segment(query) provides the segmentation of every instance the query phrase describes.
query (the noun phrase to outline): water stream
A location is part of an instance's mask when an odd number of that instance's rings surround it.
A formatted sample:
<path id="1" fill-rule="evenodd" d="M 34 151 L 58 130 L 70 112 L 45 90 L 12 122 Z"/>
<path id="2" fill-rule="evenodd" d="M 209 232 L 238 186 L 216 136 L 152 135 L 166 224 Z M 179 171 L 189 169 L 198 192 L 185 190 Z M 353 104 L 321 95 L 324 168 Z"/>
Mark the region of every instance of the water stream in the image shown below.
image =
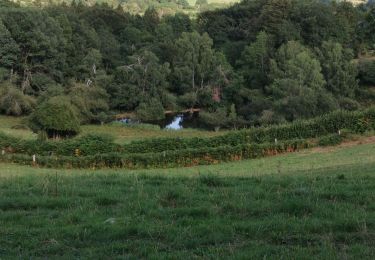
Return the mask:
<path id="1" fill-rule="evenodd" d="M 161 129 L 176 130 L 180 130 L 186 128 L 197 128 L 202 126 L 199 123 L 198 117 L 198 113 L 186 113 L 184 114 L 170 114 L 166 115 L 165 119 L 159 121 L 145 122 L 144 123 L 159 125 Z M 121 122 L 125 124 L 137 124 L 141 123 L 140 121 L 129 119 L 125 118 L 127 119 L 118 120 Z"/>
<path id="2" fill-rule="evenodd" d="M 165 126 L 165 129 L 175 130 L 179 130 L 184 128 L 183 127 L 182 124 L 184 120 L 184 116 L 182 115 L 176 115 L 171 123 L 170 123 Z"/>

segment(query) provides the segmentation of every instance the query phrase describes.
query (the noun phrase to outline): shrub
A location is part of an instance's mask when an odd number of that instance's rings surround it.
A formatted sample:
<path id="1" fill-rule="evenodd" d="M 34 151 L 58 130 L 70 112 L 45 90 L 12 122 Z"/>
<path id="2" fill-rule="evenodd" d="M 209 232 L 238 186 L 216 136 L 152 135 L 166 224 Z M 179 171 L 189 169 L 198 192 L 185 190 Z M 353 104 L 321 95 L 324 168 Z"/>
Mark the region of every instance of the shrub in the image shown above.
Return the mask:
<path id="1" fill-rule="evenodd" d="M 324 136 L 320 138 L 318 144 L 321 146 L 332 146 L 340 144 L 342 142 L 343 138 L 341 135 L 337 134 L 332 134 L 330 135 Z"/>
<path id="2" fill-rule="evenodd" d="M 34 98 L 30 96 L 23 94 L 21 90 L 16 87 L 12 85 L 7 85 L 3 86 L 0 86 L 0 112 L 3 112 L 8 115 L 20 116 L 20 115 L 29 113 L 35 108 L 36 102 Z"/>
<path id="3" fill-rule="evenodd" d="M 37 108 L 31 115 L 29 120 L 29 124 L 32 129 L 36 132 L 43 131 L 47 132 L 49 137 L 66 137 L 73 136 L 79 133 L 80 129 L 80 125 L 76 110 L 67 97 L 63 96 L 56 96 L 40 104 Z"/>
<path id="4" fill-rule="evenodd" d="M 76 148 L 74 149 L 79 149 L 81 155 L 93 155 L 103 153 L 109 153 L 118 150 L 115 145 L 113 141 L 114 140 L 112 136 L 103 134 L 99 135 L 90 134 L 77 139 L 73 142 Z"/>

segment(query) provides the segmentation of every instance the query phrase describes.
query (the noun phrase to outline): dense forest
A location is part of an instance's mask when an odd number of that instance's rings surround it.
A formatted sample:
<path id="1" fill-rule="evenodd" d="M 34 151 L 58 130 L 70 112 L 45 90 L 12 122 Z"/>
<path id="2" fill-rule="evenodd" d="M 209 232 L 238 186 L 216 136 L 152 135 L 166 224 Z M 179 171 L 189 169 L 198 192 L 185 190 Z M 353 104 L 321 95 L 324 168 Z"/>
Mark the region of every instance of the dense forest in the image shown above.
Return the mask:
<path id="1" fill-rule="evenodd" d="M 42 8 L 24 7 L 5 1 L 0 1 L 0 113 L 18 116 L 30 114 L 37 126 L 39 119 L 51 115 L 64 114 L 63 119 L 73 119 L 80 124 L 106 122 L 114 113 L 133 112 L 137 118 L 145 122 L 163 119 L 165 110 L 174 111 L 195 108 L 200 108 L 200 120 L 209 127 L 224 127 L 228 128 L 285 122 L 317 116 L 338 109 L 355 110 L 372 104 L 375 99 L 375 54 L 375 5 L 371 3 L 355 6 L 347 2 L 333 3 L 329 1 L 305 0 L 245 0 L 226 9 L 203 12 L 195 19 L 181 13 L 161 16 L 155 9 L 150 8 L 142 15 L 134 15 L 126 12 L 121 8 L 114 9 L 106 5 L 87 6 L 77 3 L 46 6 Z"/>

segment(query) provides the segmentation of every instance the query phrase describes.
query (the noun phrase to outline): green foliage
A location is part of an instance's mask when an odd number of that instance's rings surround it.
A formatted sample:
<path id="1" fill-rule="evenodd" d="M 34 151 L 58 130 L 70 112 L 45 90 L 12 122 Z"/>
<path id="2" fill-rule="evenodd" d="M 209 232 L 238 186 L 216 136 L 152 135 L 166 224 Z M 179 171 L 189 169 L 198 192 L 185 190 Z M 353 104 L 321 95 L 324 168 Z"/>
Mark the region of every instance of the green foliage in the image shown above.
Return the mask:
<path id="1" fill-rule="evenodd" d="M 149 168 L 172 167 L 182 167 L 209 164 L 215 164 L 221 162 L 241 160 L 242 159 L 256 158 L 294 151 L 308 147 L 309 143 L 299 140 L 291 140 L 283 143 L 275 144 L 260 144 L 232 146 L 222 146 L 215 148 L 207 148 L 178 150 L 159 153 L 126 154 L 116 153 L 98 153 L 97 155 L 80 157 L 66 156 L 61 156 L 57 158 L 49 156 L 38 156 L 38 165 L 46 167 L 51 167 L 58 168 L 62 167 L 87 168 L 101 168 L 105 167 L 118 168 Z M 26 164 L 31 163 L 29 156 L 17 154 L 1 156 L 0 160 L 5 161 L 9 160 L 16 163 Z"/>
<path id="2" fill-rule="evenodd" d="M 279 48 L 275 60 L 271 60 L 271 73 L 270 77 L 272 82 L 269 88 L 273 95 L 277 112 L 284 116 L 287 120 L 295 120 L 295 119 L 312 117 L 334 109 L 335 105 L 334 100 L 325 91 L 324 87 L 326 83 L 321 72 L 321 67 L 319 61 L 315 59 L 310 51 L 297 42 L 289 42 Z"/>
<path id="3" fill-rule="evenodd" d="M 207 112 L 201 111 L 199 115 L 199 120 L 205 124 L 213 128 L 217 131 L 218 131 L 220 127 L 226 126 L 228 122 L 227 115 L 227 111 L 221 107 L 214 112 L 210 113 L 211 112 Z"/>
<path id="4" fill-rule="evenodd" d="M 239 64 L 241 67 L 241 73 L 245 79 L 247 84 L 247 87 L 252 88 L 264 88 L 264 86 L 268 84 L 268 74 L 270 70 L 270 59 L 272 56 L 272 45 L 270 37 L 266 32 L 262 31 L 257 36 L 256 41 L 252 43 L 244 49 L 240 59 Z"/>
<path id="5" fill-rule="evenodd" d="M 237 116 L 236 109 L 234 104 L 232 104 L 228 112 L 225 108 L 221 107 L 212 112 L 201 111 L 199 115 L 199 120 L 205 125 L 218 131 L 221 128 L 235 128 L 243 123 L 243 120 L 240 120 Z"/>
<path id="6" fill-rule="evenodd" d="M 277 34 L 279 31 L 285 20 L 287 19 L 291 12 L 292 2 L 288 0 L 270 0 L 272 1 L 267 1 L 267 2 L 264 6 L 261 13 L 261 18 L 263 22 L 263 25 L 266 31 L 273 34 Z"/>
<path id="7" fill-rule="evenodd" d="M 70 88 L 69 95 L 72 104 L 79 109 L 80 116 L 81 122 L 86 123 L 94 122 L 101 113 L 101 120 L 104 118 L 104 122 L 106 121 L 101 112 L 105 114 L 109 110 L 108 101 L 108 95 L 105 90 L 97 86 L 88 86 L 84 84 L 76 84 Z"/>
<path id="8" fill-rule="evenodd" d="M 165 118 L 164 111 L 164 109 L 161 103 L 158 99 L 152 98 L 148 101 L 143 102 L 137 107 L 136 112 L 136 117 L 142 121 L 155 121 L 160 120 Z"/>
<path id="9" fill-rule="evenodd" d="M 20 84 L 22 92 L 27 93 L 32 93 L 38 90 L 32 89 L 32 84 L 33 74 L 43 73 L 59 81 L 61 80 L 61 69 L 65 67 L 66 58 L 65 47 L 66 42 L 59 23 L 46 12 L 32 9 L 16 8 L 10 8 L 0 11 L 0 17 L 4 25 L 7 29 L 15 43 L 13 47 L 14 51 L 17 50 L 17 63 L 13 64 L 14 72 L 22 78 Z"/>
<path id="10" fill-rule="evenodd" d="M 336 133 L 341 129 L 346 129 L 354 133 L 361 133 L 375 129 L 375 110 L 373 108 L 362 112 L 357 112 L 338 111 L 310 120 L 301 120 L 286 124 L 255 128 L 251 128 L 247 130 L 234 131 L 224 135 L 210 138 L 190 138 L 186 139 L 178 138 L 163 138 L 139 141 L 132 142 L 124 147 L 126 153 L 161 152 L 170 150 L 189 149 L 194 149 L 207 147 L 234 146 L 246 144 L 273 142 L 275 139 L 280 140 L 302 139 L 315 138 Z"/>
<path id="11" fill-rule="evenodd" d="M 184 32 L 176 42 L 177 55 L 174 63 L 173 77 L 180 83 L 178 86 L 174 86 L 177 93 L 184 94 L 191 92 L 197 93 L 208 87 L 225 87 L 228 83 L 230 73 L 231 69 L 224 56 L 212 49 L 213 44 L 212 40 L 207 33 L 202 34 L 202 35 L 196 32 L 188 33 Z"/>
<path id="12" fill-rule="evenodd" d="M 113 141 L 113 137 L 114 136 L 101 134 L 101 135 L 88 134 L 88 135 L 79 138 L 70 142 L 70 146 L 73 147 L 79 151 L 79 155 L 84 155 L 82 156 L 89 155 L 98 154 L 111 152 L 116 151 L 116 146 Z M 67 151 L 64 151 L 63 154 L 68 154 Z"/>
<path id="13" fill-rule="evenodd" d="M 111 117 L 106 114 L 107 113 L 101 112 L 94 118 L 103 125 L 105 123 L 110 121 L 111 119 Z"/>
<path id="14" fill-rule="evenodd" d="M 321 67 L 318 60 L 315 59 L 312 54 L 308 49 L 297 42 L 291 41 L 286 44 L 281 46 L 277 52 L 276 58 L 272 63 L 271 79 L 275 81 L 280 80 L 291 80 L 295 81 L 295 85 L 307 88 L 316 89 L 322 88 L 325 84 L 324 78 L 321 73 Z"/>
<path id="15" fill-rule="evenodd" d="M 113 139 L 107 136 L 90 135 L 61 141 L 21 140 L 0 133 L 0 148 L 7 150 L 9 154 L 1 159 L 9 161 L 23 163 L 31 163 L 29 155 L 38 154 L 38 164 L 49 167 L 116 167 L 135 168 L 189 166 L 201 164 L 214 164 L 220 162 L 273 155 L 286 152 L 290 152 L 315 145 L 308 140 L 314 138 L 319 138 L 318 142 L 322 145 L 332 145 L 345 137 L 344 132 L 361 133 L 375 129 L 375 110 L 371 109 L 363 112 L 351 112 L 339 111 L 312 120 L 302 121 L 297 121 L 291 124 L 272 126 L 232 132 L 221 136 L 209 138 L 163 138 L 143 140 L 124 145 L 113 144 Z M 343 130 L 342 135 L 338 136 L 339 130 Z"/>
<path id="16" fill-rule="evenodd" d="M 375 61 L 361 61 L 359 65 L 359 72 L 361 81 L 365 84 L 371 85 L 375 85 Z"/>
<path id="17" fill-rule="evenodd" d="M 337 134 L 332 134 L 330 135 L 321 137 L 319 140 L 318 144 L 321 146 L 332 146 L 337 145 L 341 143 L 343 139 L 341 135 Z"/>
<path id="18" fill-rule="evenodd" d="M 79 133 L 80 129 L 80 125 L 77 114 L 76 108 L 70 101 L 67 97 L 63 96 L 57 96 L 49 99 L 40 104 L 36 109 L 30 116 L 29 123 L 31 128 L 35 131 L 46 131 L 50 137 L 67 136 L 73 136 Z"/>
<path id="19" fill-rule="evenodd" d="M 112 136 L 104 134 L 89 134 L 81 137 L 77 137 L 69 139 L 65 139 L 58 141 L 45 139 L 48 137 L 46 132 L 40 131 L 38 140 L 21 140 L 0 133 L 0 147 L 14 153 L 31 155 L 35 154 L 49 157 L 53 155 L 56 156 L 83 156 L 94 155 L 104 153 L 117 152 L 121 149 L 118 145 L 114 144 Z"/>
<path id="20" fill-rule="evenodd" d="M 11 68 L 14 66 L 17 60 L 19 51 L 19 47 L 17 43 L 15 42 L 10 33 L 3 23 L 0 18 L 0 67 Z"/>
<path id="21" fill-rule="evenodd" d="M 81 68 L 80 68 L 83 73 L 84 78 L 87 79 L 95 77 L 95 73 L 96 73 L 94 68 L 99 68 L 102 64 L 102 60 L 103 60 L 101 52 L 99 50 L 92 48 L 91 48 L 87 50 L 87 54 L 86 55 L 83 59 Z"/>
<path id="22" fill-rule="evenodd" d="M 129 110 L 134 110 L 140 103 L 149 102 L 150 97 L 155 97 L 160 98 L 168 85 L 167 79 L 169 72 L 169 63 L 159 64 L 159 60 L 154 53 L 148 51 L 144 51 L 129 57 L 129 64 L 119 68 L 116 72 L 113 85 L 108 89 L 108 93 L 114 98 L 114 107 Z"/>
<path id="23" fill-rule="evenodd" d="M 364 18 L 360 27 L 360 35 L 364 44 L 366 49 L 372 49 L 372 51 L 375 47 L 374 45 L 375 39 L 375 9 L 374 4 L 370 5 L 369 4 L 369 8 L 366 11 Z"/>
<path id="24" fill-rule="evenodd" d="M 23 115 L 32 111 L 31 102 L 35 98 L 38 105 L 55 96 L 69 96 L 79 115 L 81 123 L 104 122 L 106 114 L 141 111 L 146 120 L 161 118 L 161 107 L 174 112 L 194 108 L 217 114 L 219 106 L 223 112 L 215 117 L 204 114 L 202 119 L 213 126 L 226 121 L 226 127 L 255 126 L 312 117 L 326 113 L 338 108 L 353 110 L 373 103 L 373 91 L 358 86 L 354 59 L 359 53 L 367 55 L 370 62 L 373 45 L 373 9 L 371 5 L 354 7 L 344 1 L 332 4 L 308 0 L 262 0 L 244 1 L 226 9 L 195 13 L 217 7 L 216 3 L 196 2 L 197 7 L 189 6 L 186 1 L 162 0 L 157 2 L 132 0 L 95 3 L 91 1 L 49 5 L 47 0 L 40 0 L 36 7 L 26 7 L 6 2 L 1 4 L 0 17 L 0 84 L 15 84 L 1 109 L 0 113 Z M 371 65 L 360 64 L 359 83 L 371 85 L 373 81 Z M 152 98 L 158 111 L 153 115 L 147 110 Z M 226 120 L 221 119 L 229 116 L 233 103 L 236 116 Z M 185 12 L 173 15 L 177 7 Z M 195 20 L 188 16 L 193 13 L 199 17 Z"/>
<path id="25" fill-rule="evenodd" d="M 326 88 L 336 96 L 354 97 L 355 92 L 358 86 L 357 78 L 357 70 L 355 64 L 352 63 L 353 55 L 352 50 L 343 48 L 341 44 L 330 41 L 326 42 L 323 42 L 322 48 L 320 50 L 320 61 L 322 65 L 322 71 L 325 77 L 327 83 Z"/>
<path id="26" fill-rule="evenodd" d="M 4 84 L 0 86 L 0 111 L 8 115 L 20 116 L 21 115 L 30 113 L 35 108 L 36 102 L 32 96 L 26 95 L 19 89 L 11 84 Z"/>

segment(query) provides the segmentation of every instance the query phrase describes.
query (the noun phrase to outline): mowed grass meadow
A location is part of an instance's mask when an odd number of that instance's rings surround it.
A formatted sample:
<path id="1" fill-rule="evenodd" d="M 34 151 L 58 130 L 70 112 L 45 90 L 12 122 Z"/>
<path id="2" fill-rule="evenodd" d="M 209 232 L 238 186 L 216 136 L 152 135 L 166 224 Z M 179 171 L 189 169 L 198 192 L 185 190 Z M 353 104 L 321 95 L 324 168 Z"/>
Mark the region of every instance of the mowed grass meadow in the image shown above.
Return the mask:
<path id="1" fill-rule="evenodd" d="M 84 170 L 62 170 L 44 169 L 8 164 L 0 164 L 0 259 L 24 258 L 105 259 L 187 259 L 196 258 L 211 259 L 224 258 L 247 259 L 375 259 L 375 142 L 352 146 L 344 145 L 340 147 L 308 150 L 297 153 L 233 163 L 187 168 L 131 171 L 120 169 Z"/>

